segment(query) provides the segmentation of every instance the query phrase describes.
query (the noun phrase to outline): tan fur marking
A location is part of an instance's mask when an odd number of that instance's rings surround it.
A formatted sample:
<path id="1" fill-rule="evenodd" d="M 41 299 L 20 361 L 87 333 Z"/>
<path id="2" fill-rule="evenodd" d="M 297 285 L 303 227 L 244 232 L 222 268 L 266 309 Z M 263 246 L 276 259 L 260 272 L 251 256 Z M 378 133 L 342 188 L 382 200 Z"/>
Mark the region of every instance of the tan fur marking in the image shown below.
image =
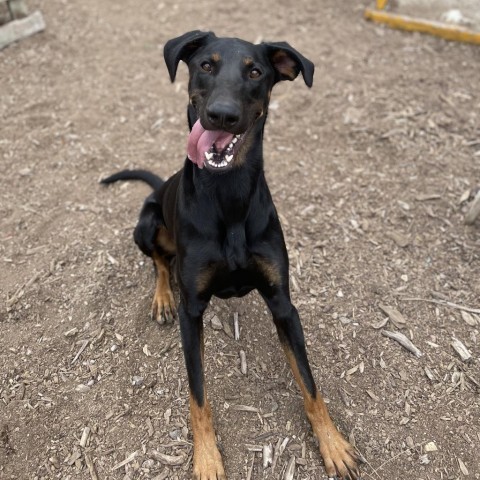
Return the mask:
<path id="1" fill-rule="evenodd" d="M 218 53 L 213 53 L 211 57 L 212 61 L 217 62 L 219 62 L 221 59 L 221 55 Z"/>
<path id="2" fill-rule="evenodd" d="M 245 57 L 243 60 L 243 63 L 247 66 L 253 65 L 253 62 L 254 64 L 253 58 L 249 57 Z"/>
<path id="3" fill-rule="evenodd" d="M 353 447 L 347 442 L 339 432 L 333 423 L 330 417 L 325 403 L 319 391 L 317 391 L 316 398 L 313 398 L 304 383 L 295 358 L 293 352 L 285 345 L 283 345 L 285 353 L 296 381 L 303 395 L 306 414 L 319 441 L 320 452 L 324 460 L 326 470 L 328 477 L 333 477 L 339 474 L 346 478 L 349 474 L 346 465 L 356 474 L 357 468 Z"/>
<path id="4" fill-rule="evenodd" d="M 197 290 L 198 294 L 203 292 L 208 288 L 213 277 L 215 273 L 215 267 L 213 266 L 211 267 L 207 267 L 202 270 L 197 277 L 196 282 Z"/>
<path id="5" fill-rule="evenodd" d="M 193 468 L 194 478 L 200 480 L 226 480 L 225 473 L 221 456 L 216 444 L 215 434 L 214 433 L 211 408 L 206 399 L 203 408 L 199 406 L 190 393 L 190 410 L 194 447 Z"/>
<path id="6" fill-rule="evenodd" d="M 176 251 L 176 247 L 173 239 L 171 235 L 165 227 L 160 227 L 157 234 L 156 240 L 156 244 L 169 255 L 175 255 Z"/>
<path id="7" fill-rule="evenodd" d="M 272 262 L 262 257 L 256 256 L 255 260 L 258 267 L 262 273 L 270 283 L 277 286 L 281 284 L 281 276 L 278 267 Z"/>

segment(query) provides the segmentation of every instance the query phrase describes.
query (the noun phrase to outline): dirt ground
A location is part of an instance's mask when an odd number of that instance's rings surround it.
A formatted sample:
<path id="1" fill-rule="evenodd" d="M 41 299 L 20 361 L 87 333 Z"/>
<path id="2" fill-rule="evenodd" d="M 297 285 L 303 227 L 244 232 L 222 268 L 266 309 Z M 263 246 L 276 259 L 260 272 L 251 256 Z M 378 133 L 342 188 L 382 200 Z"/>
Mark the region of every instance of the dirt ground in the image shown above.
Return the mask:
<path id="1" fill-rule="evenodd" d="M 308 90 L 300 79 L 275 87 L 265 138 L 266 174 L 282 220 L 290 256 L 293 300 L 301 315 L 315 377 L 329 403 L 333 418 L 367 460 L 362 470 L 364 479 L 479 479 L 480 415 L 480 223 L 465 226 L 466 192 L 480 184 L 480 48 L 385 29 L 363 21 L 362 10 L 369 2 L 308 1 L 243 4 L 205 0 L 199 2 L 30 0 L 29 7 L 42 9 L 48 30 L 0 52 L 0 328 L 0 478 L 5 479 L 190 479 L 192 449 L 188 417 L 188 389 L 177 325 L 160 328 L 148 319 L 155 277 L 150 262 L 135 246 L 131 235 L 148 186 L 129 183 L 102 189 L 97 180 L 124 167 L 142 167 L 168 177 L 184 163 L 186 138 L 187 68 L 181 66 L 177 83 L 171 85 L 161 53 L 165 41 L 195 28 L 251 40 L 286 40 L 317 65 L 313 89 Z M 266 309 L 257 293 L 238 300 L 213 301 L 205 317 L 208 390 L 229 479 L 284 479 L 287 465 L 295 466 L 295 480 L 325 479 L 323 466 L 295 384 L 285 362 Z M 424 354 L 418 358 L 381 332 L 402 331 Z M 275 467 L 262 468 L 262 448 L 271 444 L 276 454 Z M 457 338 L 472 355 L 464 362 L 451 344 Z M 240 340 L 232 338 L 233 316 L 239 314 Z M 244 350 L 249 372 L 241 374 L 239 352 Z M 224 328 L 211 328 L 214 314 Z"/>

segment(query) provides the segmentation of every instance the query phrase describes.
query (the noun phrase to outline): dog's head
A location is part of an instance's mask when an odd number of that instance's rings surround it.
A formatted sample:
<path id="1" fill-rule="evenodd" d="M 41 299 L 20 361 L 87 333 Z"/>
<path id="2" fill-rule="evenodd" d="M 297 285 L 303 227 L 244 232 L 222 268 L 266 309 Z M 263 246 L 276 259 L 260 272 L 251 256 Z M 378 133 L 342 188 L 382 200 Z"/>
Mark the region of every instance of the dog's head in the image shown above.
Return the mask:
<path id="1" fill-rule="evenodd" d="M 266 116 L 271 90 L 276 83 L 283 80 L 294 80 L 301 72 L 307 86 L 311 88 L 313 80 L 314 65 L 286 42 L 254 44 L 234 38 L 217 38 L 213 32 L 192 31 L 167 42 L 164 49 L 164 56 L 171 80 L 175 80 L 178 65 L 181 60 L 188 64 L 189 72 L 189 95 L 194 114 L 192 130 L 187 145 L 188 157 L 201 168 L 205 165 L 210 170 L 217 172 L 225 171 L 242 162 L 249 147 L 255 131 L 263 126 Z"/>

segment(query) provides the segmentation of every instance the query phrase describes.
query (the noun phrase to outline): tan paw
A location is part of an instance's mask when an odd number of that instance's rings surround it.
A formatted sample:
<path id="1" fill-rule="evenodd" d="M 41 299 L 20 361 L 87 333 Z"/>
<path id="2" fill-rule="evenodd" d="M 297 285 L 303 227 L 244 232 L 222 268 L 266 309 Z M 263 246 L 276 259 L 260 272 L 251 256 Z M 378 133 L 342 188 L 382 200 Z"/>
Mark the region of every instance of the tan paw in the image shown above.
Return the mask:
<path id="1" fill-rule="evenodd" d="M 194 459 L 193 476 L 194 480 L 226 480 L 226 477 L 220 452 L 215 445 L 209 448 L 205 447 L 196 447 L 195 450 Z"/>
<path id="2" fill-rule="evenodd" d="M 161 294 L 156 293 L 152 303 L 152 307 L 151 318 L 155 321 L 161 325 L 168 323 L 173 323 L 176 316 L 176 309 L 173 295 L 171 291 L 166 291 Z"/>
<path id="3" fill-rule="evenodd" d="M 359 459 L 350 443 L 349 444 L 333 425 L 324 428 L 319 436 L 320 446 L 320 452 L 324 461 L 326 472 L 329 478 L 333 478 L 341 480 L 360 480 L 360 473 L 358 467 Z"/>

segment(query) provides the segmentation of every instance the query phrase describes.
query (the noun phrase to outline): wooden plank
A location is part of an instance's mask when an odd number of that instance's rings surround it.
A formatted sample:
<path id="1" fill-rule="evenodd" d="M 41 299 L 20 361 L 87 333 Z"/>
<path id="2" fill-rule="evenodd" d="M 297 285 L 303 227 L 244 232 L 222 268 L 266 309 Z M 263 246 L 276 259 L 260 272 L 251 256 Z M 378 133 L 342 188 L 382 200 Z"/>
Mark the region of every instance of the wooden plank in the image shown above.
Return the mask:
<path id="1" fill-rule="evenodd" d="M 12 21 L 0 27 L 0 50 L 12 43 L 42 31 L 45 29 L 45 23 L 42 15 L 40 11 L 36 11 L 27 17 L 17 20 Z"/>
<path id="2" fill-rule="evenodd" d="M 380 23 L 385 24 L 392 28 L 429 34 L 440 37 L 447 40 L 476 44 L 480 44 L 480 33 L 472 31 L 462 27 L 445 25 L 439 22 L 429 21 L 408 16 L 392 14 L 382 11 L 373 10 L 367 8 L 364 13 L 365 19 Z"/>

